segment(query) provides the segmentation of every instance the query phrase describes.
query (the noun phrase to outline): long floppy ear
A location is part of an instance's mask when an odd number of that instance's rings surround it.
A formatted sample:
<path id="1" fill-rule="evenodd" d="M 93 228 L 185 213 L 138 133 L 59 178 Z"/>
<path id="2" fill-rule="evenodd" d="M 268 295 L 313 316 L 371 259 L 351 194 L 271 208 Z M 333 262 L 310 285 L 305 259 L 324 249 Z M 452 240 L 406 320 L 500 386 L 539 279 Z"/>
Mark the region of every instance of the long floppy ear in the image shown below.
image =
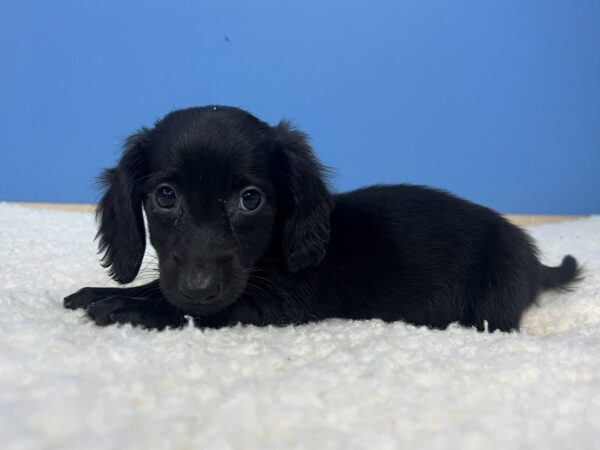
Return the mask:
<path id="1" fill-rule="evenodd" d="M 98 224 L 98 232 L 96 237 L 99 241 L 99 252 L 103 253 L 101 263 L 103 267 L 109 268 L 109 275 L 118 282 L 123 284 L 131 282 L 137 275 L 143 258 L 146 242 L 142 206 L 141 178 L 145 176 L 145 167 L 143 149 L 148 137 L 149 130 L 144 128 L 127 138 L 124 144 L 122 157 L 115 167 L 104 170 L 99 179 L 99 183 L 103 186 L 104 192 L 96 211 L 96 217 Z"/>
<path id="2" fill-rule="evenodd" d="M 326 183 L 326 170 L 315 157 L 305 134 L 297 130 L 288 121 L 282 121 L 274 128 L 276 140 L 278 188 L 283 210 L 282 252 L 289 271 L 294 273 L 306 268 L 320 264 L 325 255 L 329 241 L 330 225 L 330 215 L 332 207 L 332 198 Z"/>

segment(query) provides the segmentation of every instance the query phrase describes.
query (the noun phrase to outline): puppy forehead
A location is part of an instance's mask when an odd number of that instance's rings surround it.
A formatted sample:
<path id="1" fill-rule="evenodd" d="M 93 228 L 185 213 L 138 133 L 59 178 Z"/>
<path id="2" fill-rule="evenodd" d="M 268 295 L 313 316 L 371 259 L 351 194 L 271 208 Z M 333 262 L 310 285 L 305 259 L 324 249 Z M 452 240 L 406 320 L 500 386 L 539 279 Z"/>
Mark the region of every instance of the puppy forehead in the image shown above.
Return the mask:
<path id="1" fill-rule="evenodd" d="M 271 165 L 268 126 L 265 128 L 262 123 L 244 122 L 225 114 L 221 116 L 201 114 L 194 114 L 191 118 L 187 117 L 182 120 L 159 122 L 154 130 L 152 144 L 148 150 L 148 165 L 151 173 L 166 172 L 177 175 L 181 182 L 191 186 L 201 182 L 205 186 L 210 185 L 214 187 L 231 185 L 232 181 L 246 178 L 251 180 L 268 177 Z"/>
<path id="2" fill-rule="evenodd" d="M 226 187 L 249 180 L 254 180 L 258 181 L 268 176 L 270 166 L 268 152 L 262 147 L 232 147 L 226 148 L 219 146 L 204 146 L 198 145 L 188 147 L 178 152 L 175 170 L 181 174 L 187 184 L 200 184 L 206 187 Z"/>
<path id="3" fill-rule="evenodd" d="M 155 142 L 162 147 L 169 147 L 173 149 L 183 149 L 197 147 L 230 149 L 237 146 L 252 147 L 262 140 L 271 129 L 268 125 L 246 112 L 237 108 L 218 106 L 212 107 L 200 107 L 174 111 L 156 123 L 153 132 Z"/>

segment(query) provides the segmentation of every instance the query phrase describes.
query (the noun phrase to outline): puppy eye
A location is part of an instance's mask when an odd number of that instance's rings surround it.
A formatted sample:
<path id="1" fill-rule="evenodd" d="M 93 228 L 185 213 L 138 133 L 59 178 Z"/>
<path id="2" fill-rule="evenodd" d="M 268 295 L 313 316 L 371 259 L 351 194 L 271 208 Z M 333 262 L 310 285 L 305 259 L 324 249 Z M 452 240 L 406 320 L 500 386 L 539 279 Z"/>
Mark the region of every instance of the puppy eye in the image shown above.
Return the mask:
<path id="1" fill-rule="evenodd" d="M 156 200 L 158 205 L 162 208 L 166 209 L 173 208 L 177 201 L 176 195 L 174 190 L 170 186 L 164 185 L 158 188 L 156 194 Z"/>
<path id="2" fill-rule="evenodd" d="M 252 211 L 257 209 L 261 205 L 262 199 L 262 194 L 258 189 L 250 187 L 243 190 L 240 197 L 240 208 L 245 211 Z"/>

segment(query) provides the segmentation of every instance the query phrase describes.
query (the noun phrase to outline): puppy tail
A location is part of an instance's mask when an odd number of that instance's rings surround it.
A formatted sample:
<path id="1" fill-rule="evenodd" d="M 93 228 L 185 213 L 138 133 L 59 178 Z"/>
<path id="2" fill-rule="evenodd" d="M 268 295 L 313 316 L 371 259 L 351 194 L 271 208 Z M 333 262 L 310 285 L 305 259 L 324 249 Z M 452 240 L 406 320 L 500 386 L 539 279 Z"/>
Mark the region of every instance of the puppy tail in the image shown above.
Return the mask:
<path id="1" fill-rule="evenodd" d="M 583 279 L 582 274 L 582 269 L 575 258 L 570 255 L 568 255 L 563 258 L 561 265 L 556 267 L 551 267 L 542 265 L 541 270 L 541 283 L 543 289 L 558 289 L 569 290 L 572 284 L 577 282 Z"/>

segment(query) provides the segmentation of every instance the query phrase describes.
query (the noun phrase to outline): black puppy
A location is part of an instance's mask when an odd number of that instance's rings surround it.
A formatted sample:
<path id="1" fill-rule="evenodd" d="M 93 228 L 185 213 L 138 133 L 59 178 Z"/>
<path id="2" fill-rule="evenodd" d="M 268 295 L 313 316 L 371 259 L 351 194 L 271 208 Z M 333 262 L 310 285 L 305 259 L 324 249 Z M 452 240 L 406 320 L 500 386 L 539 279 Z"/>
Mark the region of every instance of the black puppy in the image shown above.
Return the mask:
<path id="1" fill-rule="evenodd" d="M 192 316 L 197 326 L 218 327 L 237 324 L 272 325 L 298 324 L 328 318 L 401 320 L 442 329 L 454 321 L 483 330 L 517 330 L 523 311 L 532 304 L 541 288 L 560 288 L 577 279 L 580 270 L 574 258 L 566 255 L 560 267 L 546 267 L 539 262 L 535 247 L 527 234 L 493 211 L 438 190 L 412 185 L 375 186 L 332 196 L 325 181 L 325 170 L 314 156 L 305 135 L 283 122 L 273 128 L 238 108 L 215 106 L 174 111 L 158 121 L 152 129 L 142 129 L 127 139 L 121 161 L 101 177 L 106 189 L 97 209 L 99 246 L 112 277 L 121 284 L 133 281 L 140 268 L 146 244 L 143 210 L 147 218 L 150 240 L 158 255 L 159 279 L 143 286 L 126 288 L 85 288 L 65 298 L 67 308 L 84 308 L 96 324 L 129 323 L 150 328 L 179 327 L 186 322 L 184 315 Z"/>

